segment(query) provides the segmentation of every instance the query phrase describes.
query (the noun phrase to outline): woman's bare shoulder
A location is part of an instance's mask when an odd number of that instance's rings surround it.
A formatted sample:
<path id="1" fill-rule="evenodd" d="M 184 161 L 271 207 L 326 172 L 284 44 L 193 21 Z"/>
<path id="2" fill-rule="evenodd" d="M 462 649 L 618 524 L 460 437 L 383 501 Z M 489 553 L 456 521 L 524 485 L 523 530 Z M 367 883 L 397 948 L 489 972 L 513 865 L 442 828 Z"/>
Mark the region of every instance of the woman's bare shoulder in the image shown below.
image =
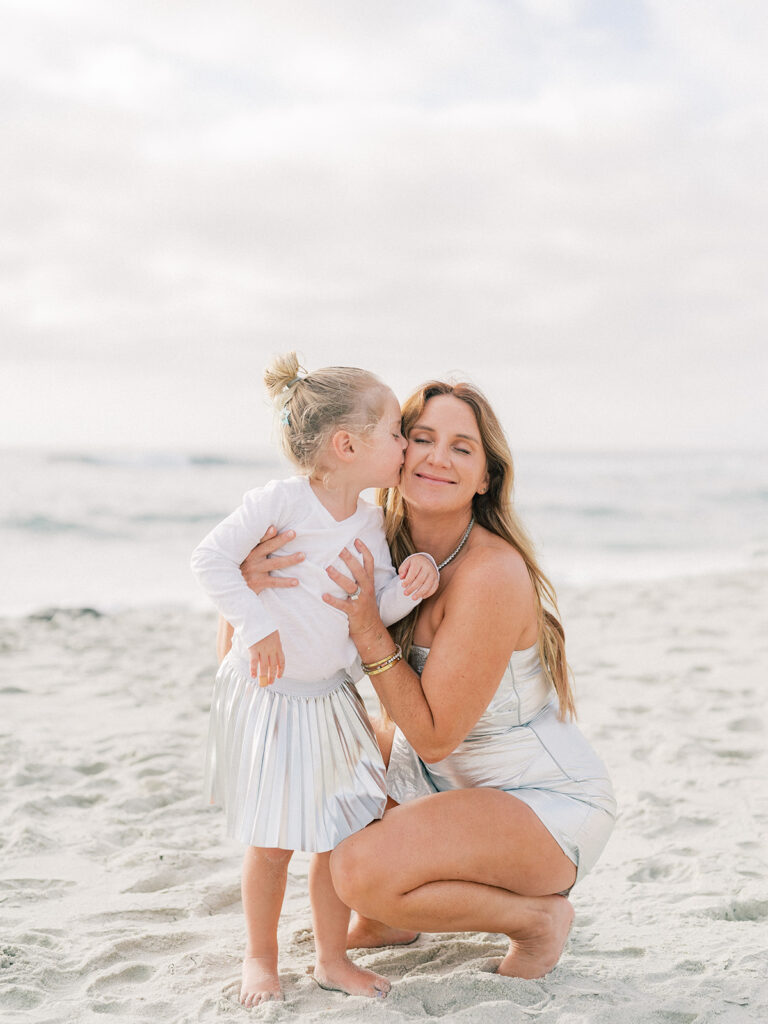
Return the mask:
<path id="1" fill-rule="evenodd" d="M 526 593 L 533 589 L 526 564 L 521 554 L 506 540 L 482 527 L 475 527 L 473 543 L 457 568 L 453 582 L 462 586 L 470 585 L 480 578 L 501 588 L 523 589 Z"/>

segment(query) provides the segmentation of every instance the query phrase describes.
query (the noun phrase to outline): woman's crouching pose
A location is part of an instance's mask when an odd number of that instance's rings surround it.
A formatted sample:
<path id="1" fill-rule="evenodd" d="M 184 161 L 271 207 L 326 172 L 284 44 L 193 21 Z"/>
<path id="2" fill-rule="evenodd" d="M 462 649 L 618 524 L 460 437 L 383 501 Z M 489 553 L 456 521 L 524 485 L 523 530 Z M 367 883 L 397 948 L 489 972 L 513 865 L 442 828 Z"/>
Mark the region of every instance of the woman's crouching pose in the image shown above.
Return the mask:
<path id="1" fill-rule="evenodd" d="M 339 896 L 362 916 L 351 932 L 351 941 L 369 945 L 406 940 L 415 932 L 487 931 L 507 934 L 511 943 L 498 972 L 531 979 L 546 974 L 559 960 L 574 914 L 566 894 L 594 866 L 612 830 L 617 809 L 606 769 L 572 721 L 574 706 L 554 594 L 512 509 L 512 462 L 504 434 L 486 399 L 474 387 L 433 382 L 420 389 L 404 406 L 403 431 L 409 443 L 399 486 L 382 493 L 394 561 L 417 549 L 431 553 L 441 569 L 439 589 L 390 634 L 378 614 L 372 583 L 372 558 L 363 543 L 341 555 L 353 579 L 329 568 L 331 578 L 350 592 L 360 587 L 358 601 L 326 596 L 327 603 L 348 613 L 351 635 L 383 706 L 397 727 L 389 732 L 388 792 L 397 803 L 380 820 L 342 842 L 331 856 L 331 872 Z"/>

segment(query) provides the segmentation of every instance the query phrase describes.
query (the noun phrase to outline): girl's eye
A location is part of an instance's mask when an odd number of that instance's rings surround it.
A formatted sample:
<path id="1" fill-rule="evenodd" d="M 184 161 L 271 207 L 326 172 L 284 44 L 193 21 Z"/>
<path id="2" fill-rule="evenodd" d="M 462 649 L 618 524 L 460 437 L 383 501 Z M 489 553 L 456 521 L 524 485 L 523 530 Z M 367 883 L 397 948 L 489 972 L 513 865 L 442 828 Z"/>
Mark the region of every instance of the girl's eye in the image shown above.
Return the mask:
<path id="1" fill-rule="evenodd" d="M 429 443 L 429 439 L 427 438 L 410 438 L 414 443 L 418 444 Z"/>

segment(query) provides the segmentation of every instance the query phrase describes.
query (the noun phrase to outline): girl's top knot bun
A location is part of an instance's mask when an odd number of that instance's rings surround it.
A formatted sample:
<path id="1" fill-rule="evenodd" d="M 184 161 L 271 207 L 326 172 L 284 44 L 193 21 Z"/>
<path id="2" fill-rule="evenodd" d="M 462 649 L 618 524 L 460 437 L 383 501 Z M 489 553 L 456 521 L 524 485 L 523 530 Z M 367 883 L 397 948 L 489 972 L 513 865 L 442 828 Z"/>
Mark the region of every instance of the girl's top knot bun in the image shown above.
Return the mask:
<path id="1" fill-rule="evenodd" d="M 296 352 L 291 352 L 275 357 L 264 372 L 264 381 L 269 395 L 274 400 L 284 396 L 285 391 L 307 376 L 306 371 L 301 367 Z"/>

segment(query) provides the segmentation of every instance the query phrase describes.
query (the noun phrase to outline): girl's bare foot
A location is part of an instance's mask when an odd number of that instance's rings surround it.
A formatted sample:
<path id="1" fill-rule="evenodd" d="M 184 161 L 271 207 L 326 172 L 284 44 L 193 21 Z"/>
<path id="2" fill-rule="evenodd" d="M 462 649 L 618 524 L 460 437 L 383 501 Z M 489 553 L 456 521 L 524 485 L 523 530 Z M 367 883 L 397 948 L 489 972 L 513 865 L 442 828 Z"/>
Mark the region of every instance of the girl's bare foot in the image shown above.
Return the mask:
<path id="1" fill-rule="evenodd" d="M 510 948 L 497 970 L 500 975 L 530 979 L 541 978 L 554 968 L 560 958 L 573 921 L 574 911 L 569 901 L 562 896 L 556 895 L 540 900 L 540 912 L 525 936 L 518 933 L 510 941 Z"/>
<path id="2" fill-rule="evenodd" d="M 394 928 L 377 921 L 355 915 L 348 932 L 347 939 L 347 949 L 362 948 L 373 948 L 386 946 L 407 945 L 413 942 L 418 938 L 420 933 L 415 931 Z"/>
<path id="3" fill-rule="evenodd" d="M 337 960 L 325 962 L 317 962 L 314 969 L 314 978 L 322 988 L 340 991 L 346 994 L 382 998 L 390 992 L 391 984 L 387 979 L 369 970 L 359 967 L 345 956 Z"/>
<path id="4" fill-rule="evenodd" d="M 242 1005 L 249 1008 L 271 1000 L 282 1000 L 283 996 L 278 977 L 276 958 L 271 956 L 245 956 L 243 962 L 240 1001 Z"/>

